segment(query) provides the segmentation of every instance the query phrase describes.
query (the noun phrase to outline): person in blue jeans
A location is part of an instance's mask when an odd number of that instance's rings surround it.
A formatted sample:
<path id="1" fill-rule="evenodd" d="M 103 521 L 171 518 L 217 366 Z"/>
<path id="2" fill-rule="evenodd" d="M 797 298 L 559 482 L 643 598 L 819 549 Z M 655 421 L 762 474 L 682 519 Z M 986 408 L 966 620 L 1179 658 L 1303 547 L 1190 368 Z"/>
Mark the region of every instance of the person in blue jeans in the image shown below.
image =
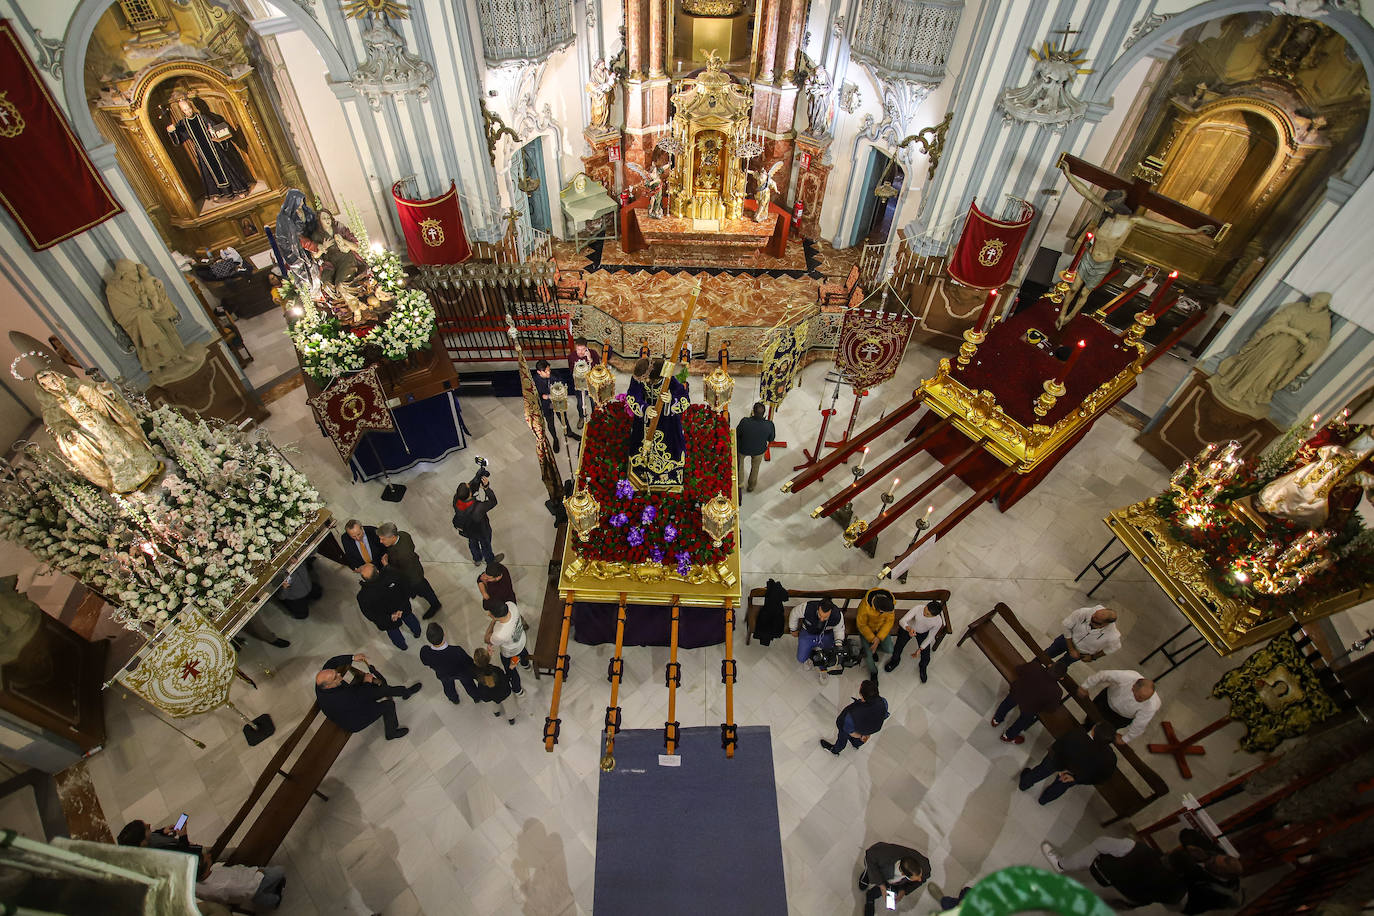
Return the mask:
<path id="1" fill-rule="evenodd" d="M 887 701 L 879 695 L 877 683 L 872 680 L 864 680 L 860 688 L 860 696 L 842 710 L 836 720 L 838 731 L 836 741 L 832 743 L 821 739 L 820 745 L 834 755 L 839 755 L 846 746 L 862 747 L 870 737 L 881 729 L 883 722 L 889 715 Z"/>
<path id="2" fill-rule="evenodd" d="M 393 573 L 368 563 L 358 571 L 362 578 L 357 598 L 360 609 L 365 617 L 386 634 L 399 649 L 406 650 L 408 646 L 401 633 L 402 624 L 408 628 L 414 637 L 420 637 L 420 625 L 410 606 L 409 588 Z"/>
<path id="3" fill-rule="evenodd" d="M 492 529 L 487 513 L 497 505 L 497 498 L 489 483 L 489 475 L 484 468 L 471 483 L 460 483 L 456 489 L 453 502 L 454 510 L 452 525 L 468 542 L 474 563 L 478 566 L 501 561 L 505 554 L 494 554 L 491 547 Z"/>
<path id="4" fill-rule="evenodd" d="M 798 639 L 797 661 L 804 664 L 810 661 L 813 648 L 832 648 L 841 644 L 846 636 L 843 615 L 830 598 L 824 598 L 817 601 L 811 601 L 793 610 L 789 623 L 789 629 Z"/>

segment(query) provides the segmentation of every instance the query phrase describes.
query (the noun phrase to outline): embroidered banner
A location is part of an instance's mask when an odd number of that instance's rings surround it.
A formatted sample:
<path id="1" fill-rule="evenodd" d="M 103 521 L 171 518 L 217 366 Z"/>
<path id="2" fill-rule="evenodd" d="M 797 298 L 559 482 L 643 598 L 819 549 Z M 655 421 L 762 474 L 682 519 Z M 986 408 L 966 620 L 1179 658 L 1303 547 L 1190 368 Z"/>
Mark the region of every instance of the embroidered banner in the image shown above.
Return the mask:
<path id="1" fill-rule="evenodd" d="M 120 675 L 121 682 L 140 697 L 172 716 L 183 717 L 210 711 L 224 704 L 228 699 L 236 665 L 236 654 L 228 639 L 197 611 L 188 607 L 167 625 L 165 635 L 142 654 L 137 669 Z"/>
<path id="2" fill-rule="evenodd" d="M 1036 212 L 1030 204 L 1022 201 L 1022 212 L 1015 222 L 1007 222 L 993 219 L 979 210 L 974 199 L 970 204 L 969 212 L 958 243 L 948 262 L 947 271 L 954 280 L 969 287 L 987 290 L 1000 287 L 1009 281 L 1020 248 Z"/>
<path id="3" fill-rule="evenodd" d="M 367 430 L 391 430 L 395 428 L 394 419 L 386 403 L 387 399 L 379 380 L 376 367 L 370 366 L 353 375 L 336 381 L 327 390 L 307 401 L 316 411 L 321 422 L 346 465 Z"/>
<path id="4" fill-rule="evenodd" d="M 763 347 L 760 380 L 760 400 L 773 407 L 780 405 L 789 391 L 794 387 L 809 331 L 810 320 L 806 319 L 791 327 L 778 328 L 771 332 Z"/>
<path id="5" fill-rule="evenodd" d="M 857 390 L 866 390 L 883 383 L 892 377 L 900 364 L 906 347 L 914 328 L 914 320 L 908 317 L 874 310 L 851 308 L 844 313 L 836 358 L 836 366 L 845 382 Z"/>
<path id="6" fill-rule="evenodd" d="M 35 250 L 41 251 L 72 237 L 122 212 L 95 166 L 86 155 L 9 22 L 0 19 L 0 199 Z"/>
<path id="7" fill-rule="evenodd" d="M 466 234 L 456 184 L 452 182 L 448 191 L 433 199 L 414 201 L 403 198 L 400 189 L 401 181 L 393 185 L 392 192 L 406 240 L 409 258 L 416 265 L 454 264 L 468 260 L 471 250 Z"/>

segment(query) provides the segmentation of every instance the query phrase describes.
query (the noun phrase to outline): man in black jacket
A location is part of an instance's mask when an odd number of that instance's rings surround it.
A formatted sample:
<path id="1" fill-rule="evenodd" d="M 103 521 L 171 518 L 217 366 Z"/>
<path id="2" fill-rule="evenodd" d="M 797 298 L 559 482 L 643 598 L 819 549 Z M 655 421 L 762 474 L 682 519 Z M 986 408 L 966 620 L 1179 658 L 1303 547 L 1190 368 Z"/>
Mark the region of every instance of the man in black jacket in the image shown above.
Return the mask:
<path id="1" fill-rule="evenodd" d="M 327 660 L 315 679 L 316 703 L 326 718 L 350 733 L 358 733 L 381 717 L 384 723 L 386 740 L 403 737 L 409 730 L 399 726 L 393 697 L 407 699 L 421 688 L 418 682 L 408 687 L 387 685 L 380 673 L 368 663 L 365 655 L 359 653 L 354 655 L 338 655 Z M 367 665 L 369 672 L 350 683 L 345 678 L 353 662 Z"/>
<path id="2" fill-rule="evenodd" d="M 1167 856 L 1168 865 L 1182 878 L 1187 887 L 1187 896 L 1181 909 L 1185 916 L 1192 916 L 1218 909 L 1232 909 L 1240 906 L 1242 899 L 1240 881 L 1243 871 L 1240 859 L 1225 853 L 1213 839 L 1200 831 L 1192 828 L 1184 828 L 1179 835 L 1180 847 Z"/>
<path id="3" fill-rule="evenodd" d="M 555 452 L 560 451 L 556 432 L 557 418 L 553 410 L 550 393 L 550 386 L 553 380 L 551 366 L 547 360 L 541 359 L 536 362 L 532 380 L 540 399 L 540 406 L 550 434 L 552 447 Z M 565 411 L 562 415 L 565 434 L 569 440 L 580 441 L 581 436 L 571 429 Z M 564 384 L 571 389 L 566 380 Z"/>
<path id="4" fill-rule="evenodd" d="M 1040 805 L 1045 805 L 1060 797 L 1067 789 L 1075 785 L 1097 785 L 1107 780 L 1116 771 L 1117 759 L 1112 745 L 1115 734 L 1113 727 L 1100 723 L 1090 735 L 1086 729 L 1078 725 L 1056 738 L 1044 758 L 1033 768 L 1023 769 L 1020 774 L 1019 787 L 1023 792 L 1048 777 L 1054 777 L 1040 795 L 1038 801 Z"/>
<path id="5" fill-rule="evenodd" d="M 889 891 L 893 892 L 898 901 L 921 886 L 930 877 L 931 867 L 926 857 L 914 849 L 896 844 L 880 842 L 869 847 L 864 854 L 864 869 L 859 876 L 859 889 L 865 893 L 864 916 L 874 916 L 876 903 Z"/>
<path id="6" fill-rule="evenodd" d="M 1183 879 L 1168 865 L 1162 853 L 1146 843 L 1128 838 L 1101 837 L 1077 853 L 1061 857 L 1047 841 L 1041 844 L 1042 852 L 1055 870 L 1062 873 L 1087 870 L 1101 886 L 1115 888 L 1132 906 L 1142 906 L 1152 903 L 1177 904 L 1187 891 Z"/>
<path id="7" fill-rule="evenodd" d="M 861 747 L 870 737 L 881 729 L 883 722 L 889 715 L 887 701 L 879 695 L 876 682 L 866 679 L 860 686 L 860 697 L 855 699 L 839 713 L 836 720 L 838 735 L 834 744 L 821 739 L 821 746 L 835 755 L 839 755 L 846 746 Z"/>
<path id="8" fill-rule="evenodd" d="M 474 677 L 475 670 L 473 661 L 465 649 L 448 643 L 443 629 L 439 624 L 431 623 L 426 630 L 426 638 L 429 644 L 421 648 L 419 654 L 421 662 L 434 671 L 442 686 L 447 698 L 455 705 L 461 703 L 454 681 L 460 681 L 469 696 L 476 700 Z"/>
<path id="9" fill-rule="evenodd" d="M 487 563 L 498 562 L 504 558 L 505 554 L 493 554 L 491 545 L 492 529 L 487 515 L 497 504 L 497 498 L 489 483 L 489 475 L 484 471 L 471 483 L 462 483 L 457 486 L 454 497 L 454 514 L 452 520 L 453 527 L 463 536 L 467 538 L 474 562 L 479 567 Z M 474 494 L 474 485 L 480 480 L 480 493 Z"/>
<path id="10" fill-rule="evenodd" d="M 370 563 L 376 566 L 381 566 L 386 549 L 379 539 L 376 527 L 363 525 L 356 519 L 349 519 L 345 525 L 345 535 L 341 540 L 343 553 L 349 568 L 356 572 L 365 564 Z"/>
<path id="11" fill-rule="evenodd" d="M 761 457 L 766 453 L 770 443 L 774 440 L 776 434 L 773 422 L 766 417 L 767 410 L 763 402 L 755 402 L 752 411 L 752 415 L 741 419 L 736 428 L 737 464 L 737 483 L 744 480 L 744 458 L 750 458 L 750 471 L 747 482 L 747 488 L 740 492 L 752 492 L 756 487 Z"/>
<path id="12" fill-rule="evenodd" d="M 411 609 L 409 589 L 394 573 L 366 563 L 359 571 L 362 578 L 357 598 L 360 609 L 365 617 L 386 634 L 397 647 L 403 651 L 409 648 L 401 633 L 402 624 L 409 628 L 413 636 L 418 638 L 420 634 L 419 622 Z"/>

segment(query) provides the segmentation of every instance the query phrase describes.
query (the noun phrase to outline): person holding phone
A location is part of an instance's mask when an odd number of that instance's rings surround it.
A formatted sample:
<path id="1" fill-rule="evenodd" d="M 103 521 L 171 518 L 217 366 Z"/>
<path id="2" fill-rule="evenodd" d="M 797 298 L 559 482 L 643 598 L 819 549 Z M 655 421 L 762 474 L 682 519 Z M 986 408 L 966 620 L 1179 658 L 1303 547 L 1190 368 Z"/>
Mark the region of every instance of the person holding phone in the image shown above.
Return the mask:
<path id="1" fill-rule="evenodd" d="M 140 847 L 181 852 L 195 856 L 198 860 L 198 880 L 208 875 L 210 868 L 209 854 L 199 845 L 190 843 L 187 832 L 188 817 L 184 812 L 174 825 L 170 825 L 154 830 L 149 823 L 141 820 L 131 821 L 122 828 L 116 838 L 118 845 Z"/>
<path id="2" fill-rule="evenodd" d="M 864 916 L 874 916 L 877 900 L 885 898 L 888 910 L 895 909 L 897 903 L 909 893 L 920 887 L 930 876 L 931 868 L 929 860 L 922 854 L 912 848 L 892 843 L 880 842 L 872 845 L 864 853 L 864 868 L 860 875 L 858 885 L 865 895 Z"/>

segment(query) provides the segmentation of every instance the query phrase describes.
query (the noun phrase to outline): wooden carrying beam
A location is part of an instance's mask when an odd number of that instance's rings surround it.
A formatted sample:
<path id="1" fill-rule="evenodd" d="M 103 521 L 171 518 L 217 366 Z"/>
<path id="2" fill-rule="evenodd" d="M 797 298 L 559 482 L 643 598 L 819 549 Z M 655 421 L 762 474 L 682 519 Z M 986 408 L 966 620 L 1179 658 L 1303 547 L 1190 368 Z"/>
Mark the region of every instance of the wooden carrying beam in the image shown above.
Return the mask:
<path id="1" fill-rule="evenodd" d="M 914 440 L 905 444 L 895 453 L 868 470 L 868 472 L 848 485 L 841 491 L 812 512 L 812 518 L 828 517 L 875 484 L 883 481 L 894 471 L 920 453 L 923 442 L 936 430 L 932 429 L 923 433 Z"/>
<path id="2" fill-rule="evenodd" d="M 680 615 L 680 608 L 678 596 L 674 596 L 671 612 L 670 658 L 665 667 L 665 683 L 668 689 L 668 711 L 665 726 L 665 754 L 672 757 L 675 753 L 679 737 L 679 724 L 675 718 L 676 689 L 681 685 L 681 666 L 678 661 L 678 642 Z"/>
<path id="3" fill-rule="evenodd" d="M 952 529 L 965 517 L 989 498 L 1009 478 L 1015 473 L 1013 468 L 1008 467 L 992 480 L 934 526 L 923 536 L 909 545 L 905 550 L 889 561 L 880 574 L 880 578 L 888 577 L 894 568 L 929 540 L 937 538 Z"/>
<path id="4" fill-rule="evenodd" d="M 721 678 L 725 688 L 725 721 L 722 725 L 722 745 L 728 758 L 733 758 L 737 741 L 737 728 L 734 722 L 733 709 L 733 686 L 735 682 L 737 665 L 732 655 L 733 632 L 735 620 L 735 610 L 732 600 L 727 598 L 725 602 L 725 657 L 722 661 Z"/>
<path id="5" fill-rule="evenodd" d="M 946 464 L 938 471 L 927 478 L 920 486 L 883 512 L 855 541 L 853 546 L 861 546 L 874 538 L 883 530 L 907 512 L 944 482 L 955 475 L 961 466 L 967 463 L 981 451 L 988 438 L 984 437 L 972 443 L 952 461 Z"/>
<path id="6" fill-rule="evenodd" d="M 616 636 L 613 656 L 608 665 L 608 680 L 611 684 L 611 693 L 605 716 L 604 751 L 601 764 L 603 770 L 611 770 L 614 766 L 614 739 L 621 722 L 621 710 L 617 705 L 618 691 L 623 673 L 623 643 L 626 618 L 626 593 L 620 592 Z"/>
<path id="7" fill-rule="evenodd" d="M 567 675 L 569 658 L 567 651 L 575 592 L 569 591 L 565 601 L 558 652 L 554 670 L 554 682 L 550 704 L 550 712 L 545 722 L 544 737 L 546 751 L 551 753 L 558 740 L 562 720 L 558 716 L 562 685 Z"/>
<path id="8" fill-rule="evenodd" d="M 913 392 L 912 399 L 881 419 L 858 433 L 844 445 L 782 485 L 781 492 L 797 492 L 820 479 L 827 473 L 833 470 L 866 444 L 894 427 L 915 413 L 924 401 L 925 393 L 919 389 Z"/>

